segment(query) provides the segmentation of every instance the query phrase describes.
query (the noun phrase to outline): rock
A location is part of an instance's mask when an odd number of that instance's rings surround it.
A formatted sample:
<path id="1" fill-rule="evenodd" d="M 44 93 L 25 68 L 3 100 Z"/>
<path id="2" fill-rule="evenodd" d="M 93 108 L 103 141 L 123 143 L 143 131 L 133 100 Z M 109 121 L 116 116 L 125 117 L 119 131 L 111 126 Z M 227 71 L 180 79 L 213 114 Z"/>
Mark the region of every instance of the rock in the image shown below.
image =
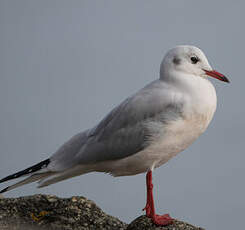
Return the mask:
<path id="1" fill-rule="evenodd" d="M 204 229 L 197 227 L 195 227 L 182 221 L 174 220 L 174 223 L 168 226 L 162 227 L 157 226 L 152 222 L 150 218 L 148 218 L 145 216 L 140 216 L 131 223 L 128 226 L 126 230 L 204 230 Z"/>
<path id="2" fill-rule="evenodd" d="M 85 230 L 89 229 L 108 230 L 124 230 L 127 225 L 118 219 L 106 214 L 93 202 L 83 197 L 59 198 L 55 196 L 45 195 L 36 195 L 17 198 L 10 198 L 0 199 L 0 229 L 3 230 L 7 229 L 10 230 L 32 230 L 36 229 L 55 230 Z"/>
<path id="3" fill-rule="evenodd" d="M 175 220 L 173 224 L 167 227 L 156 227 L 149 218 L 142 216 L 138 218 L 128 225 L 120 220 L 105 213 L 93 202 L 83 197 L 59 198 L 55 196 L 47 195 L 35 195 L 31 196 L 16 198 L 4 198 L 0 199 L 0 229 L 5 230 L 79 230 L 136 230 L 202 230 L 201 228 L 195 227 L 180 221 Z"/>

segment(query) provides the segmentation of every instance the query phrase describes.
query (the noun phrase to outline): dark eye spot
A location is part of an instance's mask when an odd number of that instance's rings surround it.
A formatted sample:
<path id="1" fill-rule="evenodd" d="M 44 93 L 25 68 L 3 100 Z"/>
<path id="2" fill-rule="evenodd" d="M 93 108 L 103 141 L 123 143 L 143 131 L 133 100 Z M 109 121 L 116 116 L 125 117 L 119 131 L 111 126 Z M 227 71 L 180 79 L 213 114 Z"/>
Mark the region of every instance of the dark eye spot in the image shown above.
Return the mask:
<path id="1" fill-rule="evenodd" d="M 196 64 L 199 60 L 200 59 L 196 56 L 193 56 L 189 59 L 191 59 L 192 64 Z"/>
<path id="2" fill-rule="evenodd" d="M 175 57 L 174 56 L 173 62 L 174 64 L 179 65 L 181 61 L 179 58 Z"/>

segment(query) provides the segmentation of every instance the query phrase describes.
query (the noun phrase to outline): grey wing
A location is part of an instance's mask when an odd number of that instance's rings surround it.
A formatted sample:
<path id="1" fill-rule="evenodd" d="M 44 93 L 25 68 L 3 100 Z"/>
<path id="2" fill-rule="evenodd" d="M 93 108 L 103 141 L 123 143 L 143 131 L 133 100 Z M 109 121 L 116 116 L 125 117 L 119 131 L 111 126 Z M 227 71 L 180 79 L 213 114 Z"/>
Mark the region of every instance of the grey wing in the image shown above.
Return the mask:
<path id="1" fill-rule="evenodd" d="M 162 128 L 171 120 L 176 119 L 182 115 L 182 103 L 180 102 L 176 103 L 175 96 L 171 96 L 171 94 L 175 95 L 175 92 L 170 90 L 158 82 L 153 82 L 131 97 L 127 99 L 112 111 L 94 128 L 89 131 L 87 142 L 82 147 L 76 157 L 79 162 L 84 163 L 91 163 L 108 160 L 113 160 L 127 157 L 136 153 L 144 149 L 150 144 L 151 136 L 163 131 Z M 159 124 L 160 121 L 161 126 L 155 125 L 154 124 Z"/>
<path id="2" fill-rule="evenodd" d="M 129 104 L 132 99 L 131 98 L 126 100 L 120 105 L 110 112 L 95 128 L 79 133 L 62 145 L 50 159 L 49 169 L 52 171 L 61 171 L 73 167 L 74 165 L 81 164 L 91 163 L 104 160 L 117 159 L 137 152 L 146 147 L 146 141 L 145 143 L 146 135 L 142 122 L 136 120 L 136 116 L 128 116 L 129 114 L 125 112 L 128 111 L 130 106 Z"/>
<path id="3" fill-rule="evenodd" d="M 52 155 L 50 159 L 50 163 L 47 167 L 52 171 L 62 171 L 75 165 L 79 162 L 74 161 L 77 154 L 78 154 L 81 149 L 86 143 L 88 139 L 88 136 L 89 130 L 86 130 L 86 131 L 79 133 L 75 135 L 66 142 Z"/>
<path id="4" fill-rule="evenodd" d="M 157 81 L 150 84 L 131 97 L 127 99 L 114 109 L 96 126 L 93 129 L 87 130 L 74 136 L 59 149 L 51 158 L 50 169 L 59 170 L 63 170 L 78 164 L 82 164 L 93 163 L 101 161 L 119 159 L 132 155 L 144 149 L 150 144 L 151 136 L 163 130 L 162 130 L 165 124 L 174 119 L 178 119 L 182 113 L 182 104 L 180 99 L 176 104 L 176 92 Z M 159 121 L 163 125 L 159 126 Z"/>

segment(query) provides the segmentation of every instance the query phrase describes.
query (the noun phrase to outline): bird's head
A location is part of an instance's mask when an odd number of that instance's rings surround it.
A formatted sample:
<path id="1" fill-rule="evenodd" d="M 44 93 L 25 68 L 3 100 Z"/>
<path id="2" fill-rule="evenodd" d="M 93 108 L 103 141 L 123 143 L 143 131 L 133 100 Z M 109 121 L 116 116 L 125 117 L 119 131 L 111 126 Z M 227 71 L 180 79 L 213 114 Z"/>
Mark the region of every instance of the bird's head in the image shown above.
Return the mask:
<path id="1" fill-rule="evenodd" d="M 212 69 L 206 57 L 202 51 L 198 48 L 193 46 L 177 46 L 169 51 L 164 58 L 161 65 L 160 76 L 161 79 L 167 78 L 168 76 L 171 77 L 172 73 L 179 72 L 186 75 L 193 75 L 199 77 L 206 78 L 209 76 L 225 82 L 229 82 L 228 78 L 227 78 L 222 74 Z M 177 76 L 181 76 L 180 74 Z"/>

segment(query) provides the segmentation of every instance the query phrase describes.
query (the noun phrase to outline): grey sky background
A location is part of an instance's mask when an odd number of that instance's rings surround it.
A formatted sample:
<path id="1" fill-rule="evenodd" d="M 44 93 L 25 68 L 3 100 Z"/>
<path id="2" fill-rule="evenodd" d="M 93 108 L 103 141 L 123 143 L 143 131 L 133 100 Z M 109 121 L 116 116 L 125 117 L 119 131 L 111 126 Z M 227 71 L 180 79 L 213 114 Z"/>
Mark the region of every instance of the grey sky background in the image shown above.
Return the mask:
<path id="1" fill-rule="evenodd" d="M 159 213 L 169 213 L 174 217 L 210 229 L 240 229 L 244 224 L 245 201 L 244 196 L 245 192 L 244 177 L 245 172 L 244 135 L 245 124 L 244 119 L 244 41 L 245 1 L 166 1 L 128 0 L 120 1 L 90 0 L 82 1 L 44 0 L 40 1 L 26 0 L 0 0 L 0 178 L 47 158 L 62 144 L 74 134 L 93 126 L 103 118 L 113 107 L 145 85 L 159 76 L 159 67 L 163 57 L 170 48 L 182 44 L 196 45 L 204 51 L 214 69 L 226 75 L 231 81 L 230 85 L 214 80 L 213 82 L 217 90 L 218 102 L 217 112 L 209 128 L 192 146 L 158 169 L 154 171 L 154 183 L 156 206 Z M 128 222 L 142 214 L 141 210 L 145 204 L 145 175 L 116 178 L 104 174 L 92 173 L 59 183 L 43 189 L 35 189 L 35 183 L 5 194 L 9 197 L 45 193 L 66 197 L 81 195 L 93 200 L 106 212 Z"/>

